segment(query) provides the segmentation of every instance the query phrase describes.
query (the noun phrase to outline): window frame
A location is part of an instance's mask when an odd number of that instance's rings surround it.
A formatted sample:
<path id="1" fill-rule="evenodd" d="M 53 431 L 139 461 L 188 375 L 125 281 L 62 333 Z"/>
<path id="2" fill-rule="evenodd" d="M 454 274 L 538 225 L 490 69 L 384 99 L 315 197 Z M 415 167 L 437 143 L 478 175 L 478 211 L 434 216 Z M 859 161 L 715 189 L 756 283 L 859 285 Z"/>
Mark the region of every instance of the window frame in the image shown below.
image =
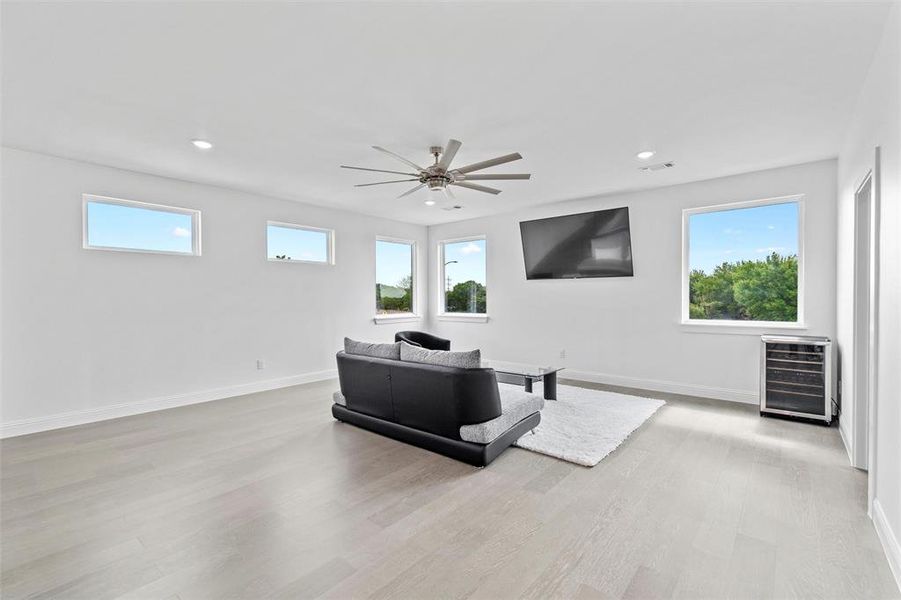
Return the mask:
<path id="1" fill-rule="evenodd" d="M 715 205 L 682 209 L 682 261 L 681 284 L 681 306 L 680 323 L 686 329 L 733 330 L 729 333 L 739 332 L 756 335 L 762 330 L 782 329 L 807 330 L 805 311 L 805 283 L 806 279 L 805 264 L 805 194 L 795 194 L 786 196 L 726 203 Z M 796 203 L 798 207 L 798 274 L 797 317 L 796 321 L 748 321 L 721 319 L 712 319 L 706 320 L 690 318 L 690 217 L 694 215 L 788 203 Z"/>
<path id="2" fill-rule="evenodd" d="M 382 314 L 378 313 L 377 298 L 373 297 L 373 306 L 375 313 L 373 319 L 375 323 L 385 323 L 410 322 L 422 320 L 419 312 L 418 291 L 418 245 L 416 240 L 396 237 L 376 235 L 373 247 L 374 251 L 373 258 L 373 275 L 374 283 L 378 284 L 377 272 L 378 268 L 377 247 L 378 242 L 405 244 L 411 246 L 411 284 L 412 288 L 411 295 L 411 312 L 399 313 L 388 313 Z"/>
<path id="3" fill-rule="evenodd" d="M 198 257 L 202 255 L 201 231 L 201 210 L 166 205 L 84 193 L 82 197 L 82 249 L 90 250 L 179 256 L 188 257 Z M 89 203 L 107 204 L 190 216 L 192 224 L 192 249 L 190 253 L 165 250 L 159 250 L 93 245 L 89 243 L 89 231 L 88 208 Z"/>
<path id="4" fill-rule="evenodd" d="M 288 264 L 293 263 L 319 265 L 322 266 L 335 266 L 335 230 L 333 229 L 272 220 L 267 220 L 266 225 L 266 235 L 265 252 L 267 261 L 270 262 Z M 325 261 L 301 259 L 280 259 L 269 257 L 268 252 L 268 230 L 270 226 L 322 233 L 325 233 L 327 237 L 327 257 Z"/>
<path id="5" fill-rule="evenodd" d="M 489 251 L 486 233 L 462 237 L 439 240 L 436 247 L 438 280 L 437 281 L 437 302 L 438 312 L 436 319 L 444 321 L 477 322 L 488 322 L 490 313 L 446 313 L 446 298 L 445 245 L 473 241 L 485 241 L 485 247 L 484 253 L 485 271 L 486 305 L 487 304 L 488 270 L 488 255 Z"/>

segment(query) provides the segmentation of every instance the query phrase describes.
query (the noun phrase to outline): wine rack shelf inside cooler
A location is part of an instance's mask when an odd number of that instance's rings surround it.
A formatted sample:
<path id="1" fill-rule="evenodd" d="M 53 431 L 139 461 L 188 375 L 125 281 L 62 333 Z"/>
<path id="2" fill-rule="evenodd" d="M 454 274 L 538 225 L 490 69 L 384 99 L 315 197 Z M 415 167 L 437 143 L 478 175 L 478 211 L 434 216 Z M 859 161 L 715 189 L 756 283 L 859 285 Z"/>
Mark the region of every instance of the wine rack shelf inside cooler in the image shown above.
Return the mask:
<path id="1" fill-rule="evenodd" d="M 815 419 L 830 423 L 833 415 L 831 396 L 831 343 L 828 338 L 799 336 L 763 336 L 761 340 L 760 409 L 762 414 L 769 413 Z"/>

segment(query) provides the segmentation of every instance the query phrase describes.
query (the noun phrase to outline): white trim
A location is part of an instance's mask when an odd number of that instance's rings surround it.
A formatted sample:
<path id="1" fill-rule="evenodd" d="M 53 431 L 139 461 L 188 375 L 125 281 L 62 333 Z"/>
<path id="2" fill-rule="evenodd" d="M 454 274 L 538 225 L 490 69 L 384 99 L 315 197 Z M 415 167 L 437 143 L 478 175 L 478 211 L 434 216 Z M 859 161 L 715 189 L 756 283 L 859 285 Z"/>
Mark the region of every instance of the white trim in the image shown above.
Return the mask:
<path id="1" fill-rule="evenodd" d="M 879 331 L 880 251 L 881 219 L 881 146 L 876 146 L 874 150 L 874 163 L 872 179 L 872 186 L 870 246 L 870 285 L 868 369 L 869 392 L 867 433 L 868 441 L 868 467 L 870 475 L 868 477 L 868 506 L 872 514 L 876 500 L 877 491 L 876 484 L 877 453 L 876 449 L 877 437 L 877 413 L 879 353 L 878 335 Z M 901 569 L 893 569 L 899 589 L 901 589 Z M 901 568 L 901 559 L 894 564 Z M 901 553 L 896 552 L 896 559 L 901 557 Z M 898 550 L 897 538 L 894 546 Z"/>
<path id="2" fill-rule="evenodd" d="M 577 370 L 566 368 L 558 372 L 558 378 L 620 386 L 625 387 L 700 397 L 741 403 L 759 405 L 758 390 L 741 390 L 678 382 L 614 375 L 597 372 Z"/>
<path id="3" fill-rule="evenodd" d="M 690 246 L 689 216 L 712 212 L 719 212 L 779 204 L 798 203 L 798 281 L 797 304 L 797 321 L 793 323 L 777 323 L 757 321 L 736 321 L 720 320 L 714 322 L 724 327 L 744 327 L 755 326 L 768 329 L 775 328 L 784 328 L 805 329 L 805 254 L 804 249 L 805 229 L 805 194 L 797 194 L 787 196 L 736 202 L 710 206 L 682 209 L 682 252 L 681 295 L 681 323 L 686 324 L 706 323 L 704 320 L 692 320 L 689 316 L 690 292 L 689 288 L 690 260 L 689 254 Z"/>
<path id="4" fill-rule="evenodd" d="M 779 322 L 745 321 L 710 320 L 681 321 L 680 326 L 685 333 L 721 334 L 728 335 L 763 335 L 774 330 L 786 330 L 803 331 L 809 329 L 804 323 Z"/>
<path id="5" fill-rule="evenodd" d="M 873 404 L 873 383 L 871 379 L 874 347 L 872 337 L 876 332 L 872 330 L 874 302 L 873 294 L 875 272 L 873 271 L 874 247 L 878 242 L 874 237 L 873 225 L 875 214 L 875 181 L 873 169 L 868 169 L 853 193 L 853 266 L 852 280 L 854 292 L 852 296 L 852 384 L 853 411 L 851 440 L 852 444 L 852 467 L 868 470 L 868 458 L 873 455 L 869 453 L 870 420 L 869 411 Z M 861 206 L 858 195 L 867 183 L 870 184 L 869 195 L 865 201 L 869 212 L 865 224 L 861 219 Z M 861 241 L 860 230 L 861 226 L 866 226 L 867 246 L 865 253 L 861 253 L 859 246 Z M 868 477 L 868 514 L 872 515 L 872 500 L 875 495 L 870 490 L 874 477 Z M 865 291 L 860 285 L 864 275 L 859 269 L 861 260 L 866 260 L 866 270 L 867 286 Z M 867 326 L 862 328 L 857 326 L 862 310 L 866 310 Z M 860 369 L 863 353 L 861 348 L 866 348 L 867 353 L 865 369 Z M 858 301 L 858 294 L 864 290 L 867 294 L 866 302 L 862 303 Z M 869 468 L 871 473 L 876 471 Z"/>
<path id="6" fill-rule="evenodd" d="M 386 236 L 381 236 L 377 235 L 375 239 L 376 244 L 381 241 L 390 243 L 411 245 L 411 313 L 405 313 L 395 318 L 393 322 L 401 322 L 405 320 L 415 321 L 420 319 L 418 308 L 418 245 L 416 240 Z M 377 272 L 378 264 L 378 258 L 377 247 L 373 247 L 374 266 L 374 270 L 373 274 L 376 285 L 378 284 Z M 376 313 L 373 318 L 375 323 L 385 322 L 385 320 L 388 316 Z M 378 311 L 377 298 L 374 298 L 374 308 Z"/>
<path id="7" fill-rule="evenodd" d="M 485 313 L 439 313 L 435 318 L 440 321 L 473 322 L 488 322 L 489 318 L 489 315 Z"/>
<path id="8" fill-rule="evenodd" d="M 421 315 L 409 313 L 403 313 L 399 314 L 388 314 L 376 315 L 373 319 L 374 323 L 379 324 L 392 323 L 415 322 L 421 321 L 423 317 Z"/>
<path id="9" fill-rule="evenodd" d="M 84 193 L 82 197 L 82 249 L 96 251 L 105 251 L 182 256 L 201 256 L 202 252 L 201 235 L 201 211 L 197 209 L 191 209 L 124 199 Z M 91 245 L 88 240 L 88 204 L 92 203 L 114 205 L 160 212 L 190 216 L 192 224 L 192 248 L 191 252 L 183 252 L 109 246 L 103 246 Z"/>
<path id="10" fill-rule="evenodd" d="M 333 229 L 302 225 L 293 223 L 267 220 L 266 225 L 266 243 L 265 250 L 267 261 L 279 263 L 289 263 L 311 264 L 333 266 L 335 263 L 335 230 Z M 326 261 L 297 259 L 280 259 L 268 257 L 268 235 L 270 226 L 288 229 L 293 229 L 321 233 L 326 233 L 327 253 Z"/>
<path id="11" fill-rule="evenodd" d="M 416 240 L 407 238 L 403 238 L 390 236 L 377 235 L 376 238 L 377 241 L 391 242 L 395 243 L 410 244 L 416 245 Z"/>
<path id="12" fill-rule="evenodd" d="M 852 447 L 847 434 L 845 428 L 842 424 L 844 421 L 839 414 L 839 427 L 838 427 L 841 439 L 843 443 L 848 457 L 849 465 L 853 466 Z"/>
<path id="13" fill-rule="evenodd" d="M 129 402 L 7 422 L 0 424 L 0 438 L 12 437 L 151 412 L 228 398 L 253 393 L 331 379 L 337 377 L 337 369 L 306 373 L 275 379 L 238 384 L 224 387 Z"/>
<path id="14" fill-rule="evenodd" d="M 878 498 L 873 500 L 873 514 L 872 519 L 879 539 L 882 545 L 888 563 L 895 580 L 897 586 L 901 591 L 901 544 L 897 535 L 893 532 L 882 508 Z"/>
<path id="15" fill-rule="evenodd" d="M 437 298 L 438 313 L 435 319 L 449 321 L 488 322 L 488 313 L 446 313 L 445 308 L 446 297 L 445 252 L 445 245 L 449 243 L 458 243 L 470 241 L 484 241 L 485 251 L 484 250 L 486 301 L 487 306 L 488 270 L 488 254 L 489 250 L 486 233 L 468 236 L 441 240 L 436 242 L 437 246 L 436 254 L 438 259 L 437 269 L 438 273 Z M 460 317 L 460 315 L 469 315 L 466 317 Z"/>

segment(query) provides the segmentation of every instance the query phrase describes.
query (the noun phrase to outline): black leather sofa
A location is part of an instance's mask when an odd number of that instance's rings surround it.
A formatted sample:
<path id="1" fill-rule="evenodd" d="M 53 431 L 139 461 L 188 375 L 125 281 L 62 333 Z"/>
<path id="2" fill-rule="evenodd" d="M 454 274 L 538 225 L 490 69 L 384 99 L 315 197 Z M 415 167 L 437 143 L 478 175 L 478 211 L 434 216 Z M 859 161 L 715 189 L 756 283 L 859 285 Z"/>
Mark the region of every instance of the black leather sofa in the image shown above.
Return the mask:
<path id="1" fill-rule="evenodd" d="M 451 344 L 450 340 L 433 335 L 425 332 L 415 331 L 402 331 L 396 333 L 394 338 L 395 342 L 404 342 L 427 349 L 434 350 L 445 350 L 449 351 L 451 348 Z"/>
<path id="2" fill-rule="evenodd" d="M 522 419 L 489 443 L 481 444 L 464 441 L 460 436 L 460 426 L 488 421 L 501 416 L 501 403 L 494 369 L 466 369 L 347 354 L 343 351 L 336 354 L 340 385 L 345 405 L 336 404 L 332 406 L 333 417 L 341 421 L 478 466 L 486 466 L 520 437 L 536 427 L 540 421 L 540 413 L 536 412 Z"/>

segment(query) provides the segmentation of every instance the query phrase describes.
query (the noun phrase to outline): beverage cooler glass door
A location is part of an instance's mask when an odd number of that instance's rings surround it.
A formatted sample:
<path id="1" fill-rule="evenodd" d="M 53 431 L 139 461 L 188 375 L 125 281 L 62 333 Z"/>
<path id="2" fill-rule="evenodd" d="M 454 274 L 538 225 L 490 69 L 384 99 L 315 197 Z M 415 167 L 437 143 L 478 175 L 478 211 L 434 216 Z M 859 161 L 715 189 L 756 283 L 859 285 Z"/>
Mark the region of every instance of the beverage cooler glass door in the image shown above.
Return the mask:
<path id="1" fill-rule="evenodd" d="M 761 410 L 831 421 L 831 397 L 829 382 L 830 373 L 828 345 L 797 342 L 771 342 L 763 342 L 761 367 L 765 370 L 762 374 L 761 389 Z"/>

